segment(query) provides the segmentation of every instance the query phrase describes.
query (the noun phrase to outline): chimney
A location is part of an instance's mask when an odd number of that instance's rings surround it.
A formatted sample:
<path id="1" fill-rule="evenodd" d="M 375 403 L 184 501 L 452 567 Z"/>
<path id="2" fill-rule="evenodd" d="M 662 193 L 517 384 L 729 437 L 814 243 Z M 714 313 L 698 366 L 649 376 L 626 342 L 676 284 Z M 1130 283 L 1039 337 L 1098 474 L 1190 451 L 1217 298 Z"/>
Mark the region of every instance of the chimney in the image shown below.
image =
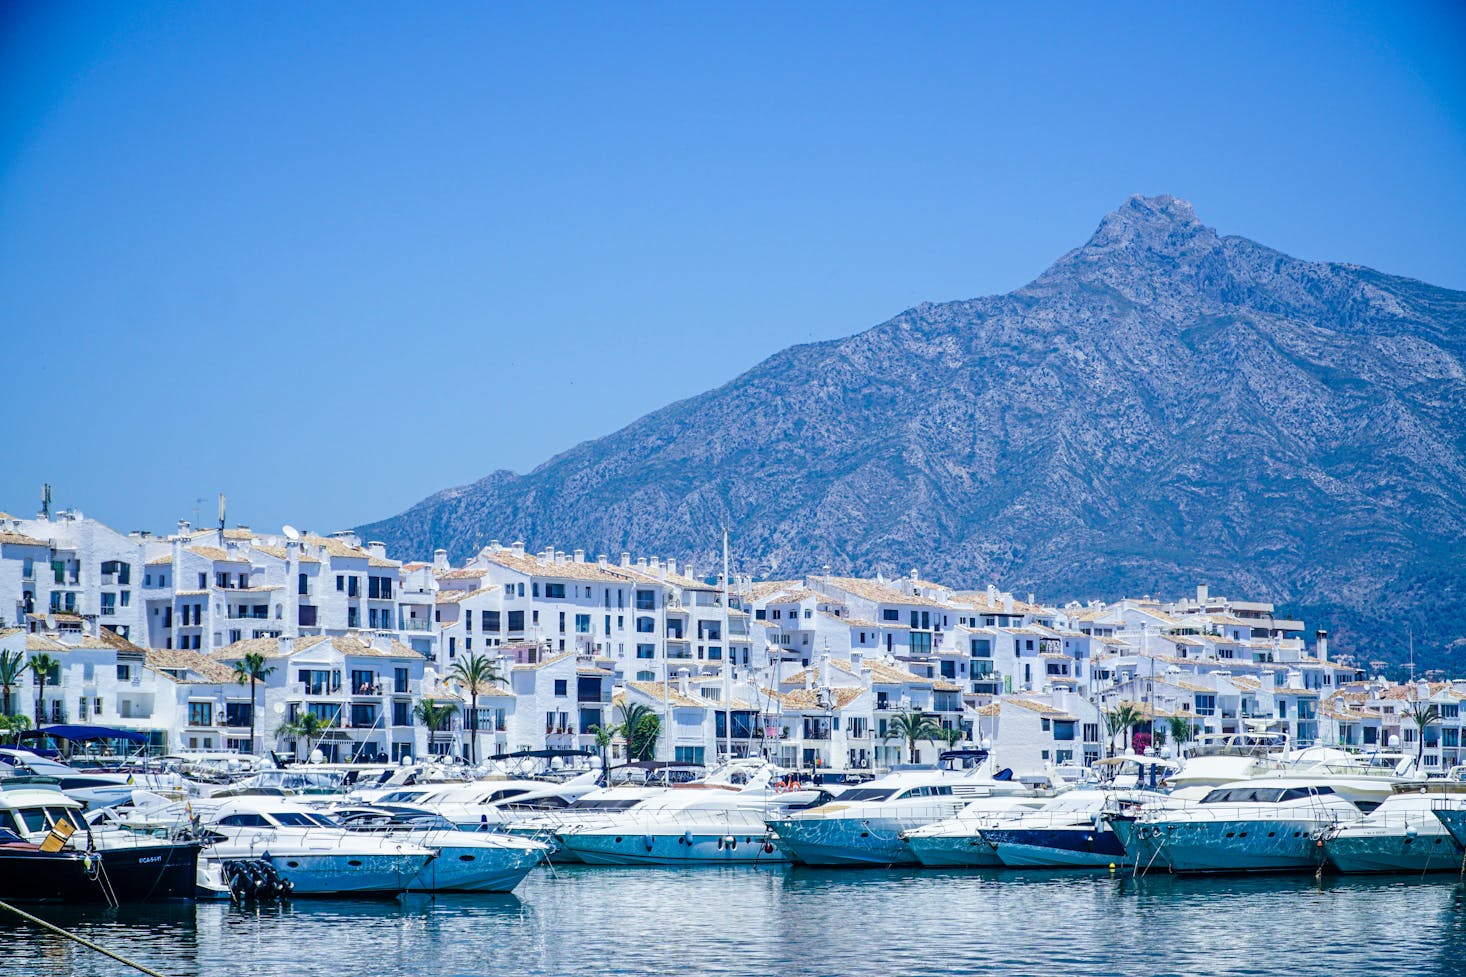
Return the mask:
<path id="1" fill-rule="evenodd" d="M 1326 630 L 1321 629 L 1316 631 L 1316 655 L 1322 662 L 1328 662 L 1328 639 Z"/>
<path id="2" fill-rule="evenodd" d="M 369 541 L 367 548 L 371 556 L 385 560 L 386 558 L 386 546 L 385 542 L 379 541 Z"/>
<path id="3" fill-rule="evenodd" d="M 573 558 L 575 563 L 580 564 L 585 562 L 585 550 L 580 548 L 573 549 Z"/>
<path id="4" fill-rule="evenodd" d="M 1204 606 L 1208 600 L 1209 596 L 1209 586 L 1204 584 L 1196 586 L 1196 600 L 1198 605 Z"/>
<path id="5" fill-rule="evenodd" d="M 622 551 L 620 558 L 620 565 L 623 567 L 631 567 L 631 557 L 628 551 Z"/>
<path id="6" fill-rule="evenodd" d="M 677 561 L 674 559 L 667 559 L 666 564 L 668 573 L 673 574 L 677 574 Z M 689 568 L 689 573 L 691 572 Z"/>
<path id="7" fill-rule="evenodd" d="M 278 649 L 283 656 L 290 656 L 293 652 L 293 637 L 289 636 L 283 636 L 278 639 Z"/>
<path id="8" fill-rule="evenodd" d="M 827 652 L 820 656 L 820 685 L 827 687 L 830 685 L 830 657 Z"/>
<path id="9" fill-rule="evenodd" d="M 637 567 L 643 570 L 649 569 L 648 558 L 643 556 L 637 558 Z"/>
<path id="10" fill-rule="evenodd" d="M 807 690 L 813 690 L 813 670 L 809 668 L 805 668 L 803 671 L 804 681 L 804 688 Z"/>
<path id="11" fill-rule="evenodd" d="M 521 557 L 525 555 L 525 543 L 521 540 L 517 540 L 512 545 L 512 549 L 515 554 Z"/>
<path id="12" fill-rule="evenodd" d="M 607 554 L 598 554 L 596 560 L 598 565 L 603 568 L 608 566 L 608 558 Z"/>
<path id="13" fill-rule="evenodd" d="M 852 650 L 850 654 L 850 664 L 857 674 L 860 672 L 863 666 L 863 652 L 859 650 Z"/>
<path id="14" fill-rule="evenodd" d="M 689 673 L 686 668 L 678 669 L 677 676 L 677 690 L 684 695 L 688 695 L 690 690 L 689 685 Z"/>
<path id="15" fill-rule="evenodd" d="M 990 605 L 996 603 L 998 596 L 998 592 L 996 586 L 993 584 L 989 584 L 986 589 L 987 600 Z"/>
<path id="16" fill-rule="evenodd" d="M 446 549 L 439 548 L 434 550 L 433 555 L 433 568 L 439 570 L 447 570 L 449 567 L 448 557 Z"/>
<path id="17" fill-rule="evenodd" d="M 179 520 L 177 524 L 178 532 L 179 536 L 187 536 L 191 527 L 190 523 L 186 520 Z"/>

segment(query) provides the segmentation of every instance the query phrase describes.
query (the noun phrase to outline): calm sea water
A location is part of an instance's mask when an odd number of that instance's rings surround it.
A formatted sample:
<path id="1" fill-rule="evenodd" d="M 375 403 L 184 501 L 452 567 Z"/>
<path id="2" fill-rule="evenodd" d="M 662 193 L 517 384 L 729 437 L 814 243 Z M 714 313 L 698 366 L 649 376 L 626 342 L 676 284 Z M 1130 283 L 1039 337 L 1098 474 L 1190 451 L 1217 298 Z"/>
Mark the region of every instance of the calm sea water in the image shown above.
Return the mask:
<path id="1" fill-rule="evenodd" d="M 295 901 L 287 906 L 245 910 L 215 903 L 114 911 L 46 906 L 37 913 L 172 977 L 345 977 L 349 975 L 567 975 L 634 974 L 785 975 L 1032 974 L 1260 974 L 1405 975 L 1466 973 L 1466 890 L 1454 875 L 1370 879 L 1294 877 L 1197 879 L 1019 872 L 833 871 L 804 869 L 563 868 L 537 869 L 513 896 L 412 897 L 406 901 Z M 136 972 L 0 913 L 0 973 L 7 975 L 121 975 Z"/>

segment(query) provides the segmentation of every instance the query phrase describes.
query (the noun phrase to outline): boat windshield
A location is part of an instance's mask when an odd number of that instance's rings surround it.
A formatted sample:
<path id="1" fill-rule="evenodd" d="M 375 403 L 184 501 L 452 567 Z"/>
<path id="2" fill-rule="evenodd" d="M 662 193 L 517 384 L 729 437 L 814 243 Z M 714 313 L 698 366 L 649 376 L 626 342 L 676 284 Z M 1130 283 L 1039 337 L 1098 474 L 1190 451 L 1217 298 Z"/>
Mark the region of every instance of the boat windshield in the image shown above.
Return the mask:
<path id="1" fill-rule="evenodd" d="M 576 811 L 610 811 L 628 809 L 646 798 L 624 798 L 622 799 L 578 800 L 569 807 Z"/>
<path id="2" fill-rule="evenodd" d="M 273 818 L 282 826 L 297 827 L 336 827 L 331 821 L 322 816 L 304 812 L 288 811 L 272 813 Z"/>
<path id="3" fill-rule="evenodd" d="M 1210 792 L 1202 800 L 1203 804 L 1218 803 L 1236 804 L 1245 803 L 1279 803 L 1307 798 L 1311 796 L 1333 794 L 1333 788 L 1327 786 L 1311 787 L 1278 788 L 1270 787 L 1244 787 L 1219 788 Z"/>
<path id="4" fill-rule="evenodd" d="M 835 800 L 840 803 L 851 802 L 873 802 L 886 800 L 896 792 L 890 789 L 870 788 L 856 788 L 842 792 Z"/>

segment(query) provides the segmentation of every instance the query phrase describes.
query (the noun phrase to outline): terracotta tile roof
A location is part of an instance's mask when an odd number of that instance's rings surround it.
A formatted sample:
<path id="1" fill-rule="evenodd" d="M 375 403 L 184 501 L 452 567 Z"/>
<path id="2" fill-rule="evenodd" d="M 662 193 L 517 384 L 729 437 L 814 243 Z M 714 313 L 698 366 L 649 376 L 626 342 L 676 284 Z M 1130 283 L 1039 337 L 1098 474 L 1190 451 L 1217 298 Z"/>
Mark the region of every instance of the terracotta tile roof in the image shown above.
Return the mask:
<path id="1" fill-rule="evenodd" d="M 550 561 L 528 554 L 520 555 L 511 550 L 482 552 L 481 558 L 512 570 L 535 577 L 613 583 L 624 583 L 637 579 L 620 567 L 601 567 L 598 562 Z"/>
<path id="2" fill-rule="evenodd" d="M 258 545 L 252 547 L 253 551 L 284 561 L 288 560 L 288 551 L 284 546 Z M 301 550 L 298 553 L 298 562 L 305 563 L 319 564 L 321 561 L 316 557 Z"/>
<path id="3" fill-rule="evenodd" d="M 520 671 L 537 670 L 563 661 L 574 656 L 575 652 L 566 652 L 545 658 L 533 663 L 517 664 L 512 666 L 513 670 Z"/>
<path id="4" fill-rule="evenodd" d="M 189 551 L 206 559 L 216 562 L 241 563 L 249 563 L 248 559 L 241 555 L 231 554 L 225 550 L 216 547 L 200 545 L 189 547 Z"/>
<path id="5" fill-rule="evenodd" d="M 145 653 L 145 665 L 176 682 L 198 681 L 213 684 L 238 684 L 233 668 L 195 650 L 171 649 L 148 649 Z M 170 675 L 167 670 L 181 670 L 198 675 L 197 679 Z"/>
<path id="6" fill-rule="evenodd" d="M 436 604 L 456 604 L 466 599 L 489 593 L 500 588 L 495 585 L 471 590 L 441 590 L 437 592 L 435 599 Z"/>
<path id="7" fill-rule="evenodd" d="M 41 634 L 27 634 L 26 647 L 27 651 L 67 651 L 69 647 L 56 640 Z"/>
<path id="8" fill-rule="evenodd" d="M 301 542 L 305 545 L 324 549 L 325 553 L 329 556 L 338 558 L 359 559 L 368 559 L 370 555 L 367 550 L 351 545 L 340 539 L 311 534 L 303 536 Z"/>
<path id="9" fill-rule="evenodd" d="M 821 711 L 816 690 L 800 688 L 776 695 L 771 691 L 765 690 L 765 694 L 772 698 L 777 698 L 784 709 L 802 711 Z M 831 711 L 843 709 L 862 695 L 865 690 L 858 687 L 838 687 L 830 690 Z"/>
<path id="10" fill-rule="evenodd" d="M 1065 711 L 1049 704 L 1018 697 L 999 699 L 1003 705 L 1010 705 L 1034 712 L 1049 718 L 1076 719 Z"/>
<path id="11" fill-rule="evenodd" d="M 8 544 L 12 545 L 45 547 L 49 545 L 43 541 L 18 532 L 6 530 L 0 530 L 0 544 Z"/>
<path id="12" fill-rule="evenodd" d="M 173 561 L 172 552 L 154 557 L 145 562 L 145 566 L 152 566 L 171 565 Z"/>
<path id="13" fill-rule="evenodd" d="M 802 583 L 797 580 L 771 580 L 751 583 L 744 596 L 751 601 L 759 601 L 768 596 L 782 591 L 799 587 Z"/>
<path id="14" fill-rule="evenodd" d="M 938 679 L 933 681 L 933 690 L 946 692 L 957 691 L 961 691 L 961 686 L 951 681 L 943 679 Z"/>
<path id="15" fill-rule="evenodd" d="M 289 651 L 285 651 L 284 638 L 261 638 L 245 639 L 228 645 L 212 653 L 214 660 L 232 663 L 251 653 L 259 654 L 266 658 L 284 658 L 317 648 L 325 642 L 336 651 L 347 656 L 390 658 L 422 658 L 421 653 L 394 640 L 390 641 L 386 649 L 381 649 L 354 636 L 317 636 L 295 638 Z"/>
<path id="16" fill-rule="evenodd" d="M 946 604 L 923 596 L 907 593 L 897 587 L 887 583 L 859 578 L 839 577 L 817 577 L 825 586 L 846 592 L 875 603 L 921 606 L 949 609 Z"/>
<path id="17" fill-rule="evenodd" d="M 457 568 L 459 569 L 438 570 L 434 572 L 434 577 L 439 580 L 478 579 L 488 575 L 489 571 L 485 569 L 469 568 Z"/>
<path id="18" fill-rule="evenodd" d="M 678 706 L 712 708 L 711 704 L 706 700 L 681 693 L 675 683 L 670 684 L 666 690 L 665 698 L 663 685 L 659 683 L 639 681 L 630 681 L 625 684 L 639 693 L 658 702 L 666 702 Z"/>

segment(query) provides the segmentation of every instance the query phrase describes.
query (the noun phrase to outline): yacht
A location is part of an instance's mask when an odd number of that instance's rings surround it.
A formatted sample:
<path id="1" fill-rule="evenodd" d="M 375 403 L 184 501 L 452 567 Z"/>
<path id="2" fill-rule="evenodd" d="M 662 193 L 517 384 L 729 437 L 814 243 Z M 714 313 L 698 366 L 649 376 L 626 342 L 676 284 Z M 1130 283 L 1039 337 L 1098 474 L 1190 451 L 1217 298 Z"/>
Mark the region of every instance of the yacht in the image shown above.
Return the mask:
<path id="1" fill-rule="evenodd" d="M 1352 803 L 1315 779 L 1293 780 L 1268 777 L 1241 781 L 1213 789 L 1193 806 L 1107 815 L 1129 858 L 1141 872 L 1156 864 L 1176 873 L 1288 871 L 1315 870 L 1324 856 L 1319 842 L 1327 830 L 1339 824 L 1359 819 L 1363 813 Z"/>
<path id="2" fill-rule="evenodd" d="M 295 895 L 392 894 L 406 891 L 438 852 L 431 848 L 391 836 L 349 832 L 317 810 L 292 801 L 270 796 L 234 796 L 204 817 L 205 827 L 218 838 L 202 855 L 210 864 L 236 859 L 264 859 L 293 885 Z"/>
<path id="3" fill-rule="evenodd" d="M 1206 733 L 1193 745 L 1186 745 L 1184 761 L 1180 769 L 1169 774 L 1164 783 L 1174 791 L 1186 791 L 1197 787 L 1199 796 L 1220 785 L 1264 776 L 1280 768 L 1281 758 L 1288 748 L 1288 740 L 1285 734 L 1261 732 L 1240 733 Z"/>
<path id="4" fill-rule="evenodd" d="M 83 816 L 83 803 L 48 785 L 21 784 L 0 788 L 0 899 L 84 902 L 131 903 L 193 898 L 201 844 L 191 837 L 145 837 L 125 833 L 92 832 Z"/>
<path id="5" fill-rule="evenodd" d="M 103 807 L 127 801 L 134 789 L 139 787 L 151 790 L 181 790 L 184 780 L 176 773 L 117 772 L 83 769 L 19 748 L 0 748 L 0 782 L 14 777 L 53 782 L 63 792 L 89 808 Z"/>
<path id="6" fill-rule="evenodd" d="M 486 830 L 504 823 L 567 808 L 578 798 L 595 790 L 598 773 L 592 771 L 563 782 L 523 779 L 480 780 L 468 783 L 431 785 L 427 788 L 403 787 L 380 794 L 374 802 L 418 807 L 444 817 L 462 830 Z"/>
<path id="7" fill-rule="evenodd" d="M 603 822 L 612 816 L 622 813 L 667 794 L 671 788 L 659 786 L 636 785 L 597 788 L 588 792 L 561 809 L 528 815 L 502 824 L 498 829 L 515 836 L 541 841 L 550 845 L 552 860 L 559 862 L 579 862 L 579 857 L 575 853 L 562 848 L 557 837 L 558 833 L 576 830 Z"/>
<path id="8" fill-rule="evenodd" d="M 1002 864 L 992 846 L 979 833 L 981 828 L 997 823 L 1002 818 L 1027 810 L 1033 810 L 1048 802 L 1046 798 L 1015 795 L 1001 795 L 977 799 L 968 804 L 954 817 L 902 831 L 900 837 L 920 864 L 929 867 L 998 867 Z"/>
<path id="9" fill-rule="evenodd" d="M 787 855 L 773 844 L 765 821 L 793 811 L 822 803 L 834 796 L 830 790 L 818 787 L 795 789 L 776 786 L 777 768 L 758 761 L 734 761 L 698 782 L 678 785 L 629 808 L 555 831 L 561 850 L 587 863 L 622 865 L 656 863 L 767 863 L 787 861 Z"/>
<path id="10" fill-rule="evenodd" d="M 1400 785 L 1394 794 L 1361 819 L 1335 826 L 1326 833 L 1323 840 L 1324 855 L 1331 866 L 1343 873 L 1454 871 L 1461 866 L 1463 850 L 1437 815 L 1448 812 L 1466 812 L 1466 783 L 1447 783 L 1436 781 L 1414 785 Z"/>
<path id="11" fill-rule="evenodd" d="M 1031 791 L 1005 771 L 993 776 L 991 761 L 987 761 L 966 773 L 939 769 L 910 770 L 893 773 L 842 792 L 832 802 L 767 821 L 775 836 L 775 844 L 793 860 L 813 865 L 842 866 L 903 865 L 919 863 L 900 833 L 953 817 L 978 797 L 1031 795 Z"/>
<path id="12" fill-rule="evenodd" d="M 513 890 L 533 868 L 541 863 L 550 850 L 548 846 L 534 841 L 496 833 L 459 831 L 452 823 L 436 815 L 371 808 L 353 808 L 337 812 L 341 825 L 349 831 L 367 833 L 432 849 L 437 855 L 408 883 L 407 892 L 508 892 Z"/>
<path id="13" fill-rule="evenodd" d="M 1105 867 L 1124 863 L 1126 851 L 1104 816 L 1107 811 L 1119 812 L 1184 805 L 1156 787 L 1163 773 L 1178 768 L 1172 761 L 1131 754 L 1100 760 L 1093 769 L 1098 779 L 1054 798 L 1035 810 L 1024 810 L 979 827 L 980 837 L 990 845 L 996 858 L 1006 867 Z"/>

